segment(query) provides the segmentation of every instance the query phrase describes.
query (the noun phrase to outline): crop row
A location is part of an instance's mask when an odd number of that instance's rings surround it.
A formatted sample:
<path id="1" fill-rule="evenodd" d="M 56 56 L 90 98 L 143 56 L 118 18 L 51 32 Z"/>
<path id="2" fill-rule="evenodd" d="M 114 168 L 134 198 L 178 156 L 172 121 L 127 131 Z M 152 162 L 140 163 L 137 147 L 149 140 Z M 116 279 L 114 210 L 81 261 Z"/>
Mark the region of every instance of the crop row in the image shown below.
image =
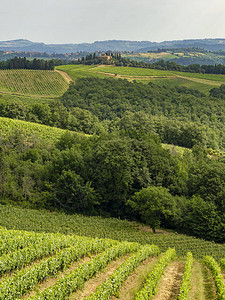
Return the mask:
<path id="1" fill-rule="evenodd" d="M 135 296 L 135 300 L 146 300 L 150 299 L 150 297 L 156 293 L 156 287 L 158 282 L 162 275 L 165 268 L 174 257 L 175 257 L 176 253 L 175 249 L 169 248 L 158 261 L 155 266 L 153 270 L 147 277 L 143 287 Z"/>
<path id="2" fill-rule="evenodd" d="M 89 297 L 84 299 L 93 300 L 105 300 L 110 299 L 111 296 L 116 294 L 116 293 L 134 269 L 144 260 L 149 256 L 154 256 L 159 254 L 159 249 L 157 246 L 153 246 L 145 245 L 147 246 L 142 246 L 140 250 L 125 261 L 118 269 L 97 288 L 95 293 L 94 293 Z"/>
<path id="3" fill-rule="evenodd" d="M 185 269 L 184 271 L 182 283 L 180 288 L 180 292 L 178 298 L 178 300 L 188 300 L 190 288 L 191 288 L 191 278 L 193 262 L 193 256 L 191 252 L 188 252 L 187 257 L 187 259 L 185 265 Z"/>
<path id="4" fill-rule="evenodd" d="M 85 239 L 89 240 L 86 238 L 67 236 L 63 236 L 59 235 L 58 237 L 49 234 L 49 235 L 44 236 L 42 240 L 38 241 L 38 240 L 33 244 L 29 246 L 7 254 L 2 255 L 0 258 L 0 276 L 4 273 L 27 265 L 36 260 L 53 253 L 59 249 L 68 247 L 73 245 L 79 246 Z"/>
<path id="5" fill-rule="evenodd" d="M 136 251 L 140 248 L 140 244 L 133 243 L 123 242 L 106 250 L 106 251 L 98 255 L 88 262 L 81 265 L 73 271 L 66 275 L 55 284 L 51 287 L 46 289 L 41 293 L 37 294 L 29 299 L 45 299 L 55 299 L 59 300 L 64 299 L 67 297 L 78 288 L 85 284 L 83 283 L 93 276 L 98 272 L 103 269 L 113 260 L 127 253 Z"/>
<path id="6" fill-rule="evenodd" d="M 216 288 L 217 299 L 220 300 L 225 300 L 225 286 L 223 277 L 221 273 L 221 270 L 219 266 L 213 257 L 209 256 L 204 257 L 204 261 L 207 266 L 210 270 L 214 280 Z"/>
<path id="7" fill-rule="evenodd" d="M 44 240 L 47 240 L 56 235 L 50 234 L 43 234 L 32 232 L 17 231 L 11 230 L 13 231 L 8 231 L 2 232 L 2 235 L 0 239 L 0 255 L 21 249 L 28 247 L 33 244 L 41 242 Z"/>
<path id="8" fill-rule="evenodd" d="M 62 250 L 55 255 L 42 261 L 41 262 L 26 269 L 15 272 L 13 277 L 4 278 L 0 283 L 0 299 L 4 299 L 4 300 L 17 298 L 28 292 L 37 284 L 43 281 L 47 277 L 55 275 L 58 271 L 66 268 L 73 262 L 78 260 L 84 256 L 90 253 L 95 253 L 100 252 L 114 245 L 118 243 L 112 240 L 104 239 L 105 240 L 96 239 L 80 238 L 76 246 L 70 247 Z M 133 244 L 129 243 L 129 245 L 134 245 L 133 247 L 138 247 L 137 244 Z M 115 245 L 113 249 L 116 247 Z"/>
<path id="9" fill-rule="evenodd" d="M 61 95 L 68 89 L 68 85 L 61 75 L 57 72 L 52 71 L 28 70 L 18 70 L 0 70 L 0 90 L 23 94 L 46 95 Z"/>
<path id="10" fill-rule="evenodd" d="M 223 258 L 222 260 L 221 258 L 220 264 L 222 269 L 225 270 L 225 258 Z"/>
<path id="11" fill-rule="evenodd" d="M 10 229 L 17 228 L 27 230 L 51 232 L 60 232 L 64 234 L 69 234 L 73 233 L 77 235 L 104 238 L 108 237 L 116 240 L 123 241 L 136 242 L 142 244 L 153 244 L 159 246 L 161 252 L 165 252 L 170 247 L 175 248 L 178 256 L 186 256 L 187 252 L 192 252 L 194 259 L 202 259 L 206 255 L 213 256 L 218 262 L 224 257 L 225 249 L 225 244 L 220 244 L 184 235 L 171 233 L 154 235 L 150 232 L 146 232 L 139 229 L 141 224 L 111 218 L 93 217 L 89 217 L 81 215 L 68 215 L 61 213 L 50 213 L 46 211 L 23 209 L 16 207 L 12 207 L 4 205 L 0 205 L 0 225 L 3 225 Z M 55 133 L 50 130 L 56 128 L 48 128 L 47 126 L 39 125 L 40 131 L 39 136 L 52 135 L 52 139 L 57 139 L 57 132 Z M 27 123 L 27 127 L 24 127 L 25 134 L 31 131 L 33 125 L 37 124 Z M 13 125 L 10 123 L 5 123 L 4 127 L 4 131 L 9 129 Z M 15 121 L 15 128 L 17 124 L 19 129 L 20 128 L 18 124 Z M 1 117 L 0 119 L 0 129 L 1 127 Z"/>

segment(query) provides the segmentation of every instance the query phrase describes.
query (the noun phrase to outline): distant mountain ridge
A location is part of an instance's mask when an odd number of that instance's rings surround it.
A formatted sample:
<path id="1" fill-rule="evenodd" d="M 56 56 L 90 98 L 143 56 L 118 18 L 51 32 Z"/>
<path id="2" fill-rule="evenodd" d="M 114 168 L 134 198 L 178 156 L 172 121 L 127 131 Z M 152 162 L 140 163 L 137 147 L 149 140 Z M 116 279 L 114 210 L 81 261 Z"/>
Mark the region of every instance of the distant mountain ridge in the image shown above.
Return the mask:
<path id="1" fill-rule="evenodd" d="M 109 50 L 116 51 L 129 51 L 146 52 L 151 50 L 155 50 L 159 48 L 177 48 L 198 47 L 207 50 L 212 51 L 216 51 L 220 50 L 225 51 L 225 39 L 220 39 L 195 39 L 179 40 L 158 42 L 144 41 L 138 41 L 116 40 L 96 41 L 92 43 L 68 44 L 47 44 L 39 42 L 33 42 L 25 39 L 21 39 L 5 41 L 0 41 L 0 50 L 5 51 L 20 51 L 35 52 L 58 53 L 68 53 L 82 51 L 92 52 L 97 51 L 105 51 Z"/>

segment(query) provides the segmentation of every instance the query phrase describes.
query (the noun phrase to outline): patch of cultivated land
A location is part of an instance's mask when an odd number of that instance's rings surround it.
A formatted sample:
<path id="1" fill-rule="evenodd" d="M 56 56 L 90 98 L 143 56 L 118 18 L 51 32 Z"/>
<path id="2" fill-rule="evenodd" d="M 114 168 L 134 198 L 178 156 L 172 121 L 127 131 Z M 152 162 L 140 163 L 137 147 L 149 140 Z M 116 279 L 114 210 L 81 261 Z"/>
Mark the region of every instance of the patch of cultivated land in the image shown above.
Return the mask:
<path id="1" fill-rule="evenodd" d="M 183 72 L 169 71 L 151 69 L 128 67 L 119 67 L 111 65 L 97 65 L 99 66 L 93 65 L 90 66 L 86 65 L 66 65 L 64 66 L 57 66 L 56 69 L 66 72 L 75 82 L 77 78 L 91 76 L 103 78 L 112 77 L 116 79 L 126 79 L 130 81 L 135 80 L 139 82 L 146 82 L 153 81 L 159 84 L 174 86 L 184 86 L 190 88 L 197 89 L 202 92 L 208 93 L 210 89 L 216 86 L 220 86 L 221 84 L 225 83 L 225 75 L 204 74 Z"/>
<path id="2" fill-rule="evenodd" d="M 57 141 L 63 134 L 65 134 L 66 130 L 41 124 L 28 122 L 19 120 L 0 117 L 0 125 L 1 135 L 4 136 L 8 136 L 12 135 L 16 133 L 17 135 L 21 134 L 25 137 L 27 142 L 31 142 L 31 143 L 45 140 L 49 143 Z M 79 136 L 86 136 L 83 134 L 79 134 L 78 132 Z M 73 133 L 76 134 L 78 133 Z"/>
<path id="3" fill-rule="evenodd" d="M 13 69 L 11 70 L 0 70 L 0 93 L 6 93 L 16 95 L 20 95 L 48 97 L 56 97 L 60 96 L 65 93 L 69 86 L 68 81 L 68 76 L 60 74 L 59 72 L 46 70 L 31 70 Z M 67 77 L 67 79 L 64 78 Z"/>
<path id="4" fill-rule="evenodd" d="M 142 290 L 147 278 L 154 280 L 155 276 L 151 275 L 163 259 L 168 256 L 169 251 L 159 254 L 158 246 L 150 245 L 143 245 L 135 243 L 123 242 L 107 239 L 88 238 L 84 236 L 54 234 L 50 233 L 39 233 L 16 230 L 10 230 L 0 227 L 0 262 L 0 298 L 5 300 L 12 299 L 69 299 L 109 299 L 114 300 L 119 299 L 123 300 L 144 299 L 148 298 L 136 298 L 137 293 Z M 164 271 L 154 289 L 153 300 L 175 300 L 179 296 L 181 284 L 184 279 L 185 258 L 171 256 L 164 267 Z M 215 285 L 210 269 L 200 261 L 195 260 L 192 269 L 189 299 L 194 300 L 212 300 L 217 299 Z M 150 285 L 154 283 L 147 281 Z"/>

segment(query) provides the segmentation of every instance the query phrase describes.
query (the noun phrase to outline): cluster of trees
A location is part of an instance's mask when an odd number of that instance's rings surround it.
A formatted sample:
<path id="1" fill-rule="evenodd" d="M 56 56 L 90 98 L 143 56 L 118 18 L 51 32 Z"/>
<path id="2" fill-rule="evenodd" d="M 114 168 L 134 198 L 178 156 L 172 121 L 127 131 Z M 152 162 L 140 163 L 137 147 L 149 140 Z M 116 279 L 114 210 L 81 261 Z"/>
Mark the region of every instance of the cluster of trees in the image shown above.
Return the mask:
<path id="1" fill-rule="evenodd" d="M 3 98 L 5 97 L 0 98 L 0 116 L 15 119 L 23 120 L 42 124 L 69 130 L 87 133 L 88 134 L 98 134 L 104 131 L 104 127 L 100 122 L 97 117 L 87 110 L 81 109 L 78 107 L 71 108 L 69 111 L 59 100 L 54 100 L 46 102 L 38 103 L 27 104 L 22 101 L 18 98 L 8 99 Z"/>
<path id="2" fill-rule="evenodd" d="M 222 98 L 211 98 L 204 95 L 197 91 L 189 89 L 164 86 L 159 86 L 153 83 L 145 84 L 135 82 L 133 83 L 120 79 L 116 80 L 112 79 L 84 78 L 77 80 L 76 85 L 71 85 L 67 92 L 60 98 L 63 105 L 69 109 L 76 107 L 90 111 L 95 116 L 104 124 L 109 124 L 109 129 L 117 127 L 116 120 L 123 118 L 126 112 L 136 113 L 141 111 L 146 114 L 140 120 L 140 124 L 145 124 L 144 130 L 158 134 L 162 142 L 173 144 L 190 148 L 195 144 L 199 143 L 209 147 L 215 148 L 219 147 L 223 149 L 225 145 L 224 127 L 225 117 L 225 111 Z M 137 114 L 133 116 L 136 118 Z"/>
<path id="3" fill-rule="evenodd" d="M 216 88 L 212 88 L 210 91 L 210 96 L 222 99 L 225 99 L 225 84 L 222 84 L 220 87 Z"/>
<path id="4" fill-rule="evenodd" d="M 0 98 L 0 116 L 44 124 L 74 131 L 81 131 L 87 134 L 99 134 L 105 132 L 121 131 L 132 133 L 136 137 L 136 128 L 140 128 L 147 134 L 156 134 L 161 142 L 191 148 L 195 145 L 198 144 L 215 149 L 219 148 L 223 149 L 225 145 L 225 112 L 223 106 L 223 99 L 214 97 L 214 98 L 207 97 L 196 91 L 184 88 L 163 87 L 153 84 L 131 83 L 126 80 L 122 80 L 91 78 L 82 78 L 77 80 L 76 85 L 72 84 L 67 91 L 59 100 L 38 102 L 32 103 L 24 102 L 19 98 L 8 98 L 2 95 Z"/>
<path id="5" fill-rule="evenodd" d="M 87 65 L 96 64 L 113 64 L 122 59 L 121 54 L 116 52 L 106 51 L 108 52 L 102 53 L 91 53 L 72 63 L 79 64 L 83 64 Z"/>
<path id="6" fill-rule="evenodd" d="M 125 80 L 90 78 L 81 78 L 57 101 L 26 104 L 20 100 L 0 98 L 0 116 L 21 119 L 91 134 L 90 136 L 82 136 L 74 133 L 66 132 L 56 143 L 39 140 L 36 136 L 28 141 L 18 130 L 8 136 L 0 136 L 0 198 L 2 203 L 11 203 L 28 207 L 55 209 L 86 214 L 92 214 L 140 220 L 145 222 L 154 229 L 160 225 L 197 236 L 221 242 L 225 242 L 225 171 L 223 158 L 208 158 L 205 147 L 223 148 L 225 144 L 225 114 L 221 97 L 207 97 L 199 92 L 183 88 L 165 87 L 152 84 L 132 83 Z M 192 151 L 185 150 L 183 156 L 170 152 L 162 147 L 161 142 L 165 142 L 192 148 Z"/>
<path id="7" fill-rule="evenodd" d="M 38 59 L 34 58 L 33 60 L 27 60 L 25 56 L 24 58 L 19 57 L 15 57 L 12 59 L 10 59 L 6 61 L 1 61 L 0 64 L 0 69 L 24 69 L 43 70 L 54 70 L 54 61 L 52 60 L 46 60 Z"/>
<path id="8" fill-rule="evenodd" d="M 154 229 L 160 225 L 205 238 L 221 242 L 225 240 L 225 226 L 224 222 L 225 212 L 224 198 L 225 194 L 225 170 L 223 162 L 207 158 L 203 148 L 194 145 L 192 152 L 185 152 L 183 156 L 172 156 L 168 150 L 163 149 L 157 137 L 140 133 L 136 139 L 122 132 L 107 133 L 97 136 L 83 137 L 66 132 L 56 144 L 47 143 L 43 141 L 38 141 L 37 137 L 28 141 L 18 131 L 10 136 L 0 138 L 0 198 L 2 203 L 13 203 L 21 206 L 53 209 L 86 214 L 92 214 L 140 220 L 145 222 Z"/>

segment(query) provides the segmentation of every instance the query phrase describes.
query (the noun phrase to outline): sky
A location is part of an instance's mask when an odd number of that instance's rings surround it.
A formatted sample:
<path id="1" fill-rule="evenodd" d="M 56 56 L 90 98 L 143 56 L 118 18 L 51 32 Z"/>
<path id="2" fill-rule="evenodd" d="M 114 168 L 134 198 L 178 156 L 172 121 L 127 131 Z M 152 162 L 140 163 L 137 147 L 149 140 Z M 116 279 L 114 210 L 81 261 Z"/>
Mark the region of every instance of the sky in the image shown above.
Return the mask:
<path id="1" fill-rule="evenodd" d="M 154 42 L 185 39 L 210 38 L 225 38 L 225 0 L 37 0 L 0 0 L 0 41 L 15 39 L 27 39 L 34 42 L 55 43 L 77 43 L 107 40 L 111 40 L 156 41 Z"/>

